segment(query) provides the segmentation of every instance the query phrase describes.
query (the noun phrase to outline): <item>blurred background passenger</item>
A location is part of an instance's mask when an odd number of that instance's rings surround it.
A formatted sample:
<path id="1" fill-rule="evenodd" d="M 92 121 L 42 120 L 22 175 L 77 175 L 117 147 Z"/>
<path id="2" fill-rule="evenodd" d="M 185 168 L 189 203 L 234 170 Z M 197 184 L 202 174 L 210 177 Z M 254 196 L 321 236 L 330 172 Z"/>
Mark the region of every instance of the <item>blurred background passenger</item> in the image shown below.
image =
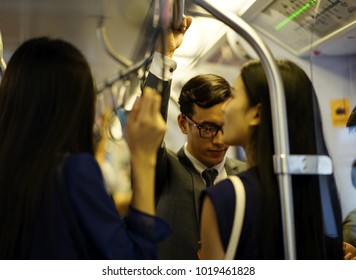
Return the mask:
<path id="1" fill-rule="evenodd" d="M 142 98 L 135 104 L 127 122 L 127 139 L 131 154 L 133 186 L 133 196 L 129 212 L 124 219 L 120 217 L 111 198 L 106 192 L 102 174 L 98 164 L 94 158 L 94 144 L 93 129 L 95 113 L 96 92 L 92 75 L 87 61 L 78 49 L 64 40 L 44 38 L 31 39 L 23 43 L 15 52 L 9 62 L 0 85 L 0 259 L 154 259 L 158 257 L 157 242 L 167 236 L 169 230 L 165 222 L 155 216 L 154 197 L 154 176 L 157 150 L 164 136 L 165 124 L 160 113 L 160 96 L 151 89 L 146 89 Z"/>
<path id="2" fill-rule="evenodd" d="M 356 247 L 356 208 L 354 209 L 348 213 L 343 222 L 343 241 L 351 244 L 352 246 Z"/>
<path id="3" fill-rule="evenodd" d="M 241 145 L 246 153 L 249 169 L 238 175 L 242 182 L 246 193 L 246 204 L 241 234 L 236 250 L 235 259 L 285 259 L 284 252 L 280 197 L 278 184 L 273 165 L 274 146 L 269 88 L 263 68 L 259 61 L 250 61 L 243 66 L 234 84 L 231 99 L 223 108 L 224 112 L 223 141 L 230 145 Z M 334 175 L 291 175 L 293 195 L 294 215 L 297 259 L 342 259 L 342 217 Z M 323 135 L 320 112 L 316 96 L 311 82 L 303 70 L 290 61 L 280 60 L 278 63 L 284 87 L 286 102 L 290 151 L 291 155 L 328 155 Z M 230 239 L 235 208 L 235 193 L 231 180 L 225 180 L 203 192 L 203 201 L 201 231 L 203 259 L 223 259 Z M 321 195 L 321 188 L 330 195 L 329 216 L 325 218 L 324 225 Z"/>
<path id="4" fill-rule="evenodd" d="M 347 126 L 349 129 L 351 133 L 353 131 L 356 132 L 356 106 L 355 106 L 352 111 L 348 119 L 346 127 Z"/>
<path id="5" fill-rule="evenodd" d="M 354 247 L 356 247 L 356 208 L 354 209 L 348 213 L 343 222 L 343 241 L 350 244 Z M 346 126 L 349 128 L 350 132 L 356 132 L 356 106 L 355 106 L 352 111 L 348 119 L 347 124 Z M 352 165 L 351 170 L 351 178 L 353 186 L 356 188 L 356 160 L 355 160 Z M 348 244 L 344 244 L 344 245 L 345 250 L 346 249 L 350 247 L 345 248 Z M 356 258 L 356 250 L 354 250 L 354 255 Z"/>

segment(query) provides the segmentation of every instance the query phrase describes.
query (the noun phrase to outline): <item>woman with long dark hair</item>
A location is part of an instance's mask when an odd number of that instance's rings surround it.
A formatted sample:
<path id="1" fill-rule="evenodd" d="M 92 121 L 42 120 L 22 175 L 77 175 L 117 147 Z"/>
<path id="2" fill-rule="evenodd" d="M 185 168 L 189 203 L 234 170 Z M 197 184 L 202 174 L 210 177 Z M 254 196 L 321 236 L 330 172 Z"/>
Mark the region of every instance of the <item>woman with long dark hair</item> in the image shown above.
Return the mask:
<path id="1" fill-rule="evenodd" d="M 165 125 L 159 111 L 160 105 L 160 96 L 152 90 L 146 89 L 143 96 L 134 106 L 127 123 L 127 139 L 131 154 L 133 189 L 133 197 L 129 213 L 124 219 L 120 217 L 111 198 L 106 193 L 102 174 L 94 156 L 94 139 L 93 132 L 96 98 L 96 91 L 89 65 L 80 51 L 72 45 L 62 40 L 46 38 L 34 38 L 23 43 L 15 52 L 9 62 L 0 87 L 0 259 L 76 259 L 80 258 L 101 259 L 155 259 L 158 253 L 156 243 L 166 236 L 168 232 L 167 225 L 155 216 L 154 203 L 154 174 L 157 150 L 164 135 Z M 144 146 L 141 139 L 145 139 Z"/>
<path id="2" fill-rule="evenodd" d="M 269 89 L 266 77 L 260 61 L 250 61 L 243 66 L 240 74 L 235 81 L 231 100 L 224 107 L 223 141 L 227 144 L 244 147 L 250 169 L 238 175 L 244 187 L 246 196 L 246 204 L 241 234 L 234 259 L 285 259 L 284 250 L 279 187 L 273 165 L 274 147 Z M 341 212 L 335 181 L 333 175 L 292 175 L 293 198 L 295 219 L 296 255 L 298 259 L 343 259 Z M 323 135 L 317 99 L 311 82 L 303 70 L 295 64 L 285 59 L 277 62 L 280 70 L 285 92 L 289 137 L 290 153 L 294 155 L 328 155 Z M 201 231 L 202 243 L 202 258 L 211 259 L 219 259 L 224 258 L 231 233 L 235 207 L 235 193 L 231 180 L 226 180 L 206 190 L 203 196 Z M 321 187 L 330 197 L 328 208 L 330 215 L 326 217 L 323 211 L 323 202 L 321 198 Z"/>

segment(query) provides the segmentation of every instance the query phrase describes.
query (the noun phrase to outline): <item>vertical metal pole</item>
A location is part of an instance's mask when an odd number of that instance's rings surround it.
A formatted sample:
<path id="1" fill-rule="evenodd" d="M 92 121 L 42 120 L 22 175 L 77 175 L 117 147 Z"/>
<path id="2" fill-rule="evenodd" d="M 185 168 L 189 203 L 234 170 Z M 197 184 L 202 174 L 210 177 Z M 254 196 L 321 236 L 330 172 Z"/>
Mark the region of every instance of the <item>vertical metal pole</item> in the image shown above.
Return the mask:
<path id="1" fill-rule="evenodd" d="M 281 158 L 285 156 L 289 155 L 289 146 L 288 131 L 286 119 L 286 110 L 283 85 L 278 67 L 271 53 L 264 42 L 253 28 L 238 16 L 226 11 L 222 12 L 203 0 L 194 0 L 194 2 L 231 28 L 244 38 L 253 48 L 259 56 L 267 78 L 270 94 L 273 126 L 274 144 L 276 156 Z M 281 207 L 284 237 L 285 259 L 296 259 L 294 227 L 293 199 L 292 195 L 290 175 L 283 173 L 277 174 L 280 191 L 281 201 Z M 283 165 L 281 170 L 287 170 Z"/>

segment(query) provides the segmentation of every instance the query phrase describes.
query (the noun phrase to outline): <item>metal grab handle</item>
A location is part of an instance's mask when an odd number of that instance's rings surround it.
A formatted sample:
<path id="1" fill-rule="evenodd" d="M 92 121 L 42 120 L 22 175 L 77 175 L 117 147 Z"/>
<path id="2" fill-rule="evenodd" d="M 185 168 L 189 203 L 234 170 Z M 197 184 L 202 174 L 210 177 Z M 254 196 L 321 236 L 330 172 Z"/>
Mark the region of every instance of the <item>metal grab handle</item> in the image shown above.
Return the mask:
<path id="1" fill-rule="evenodd" d="M 0 33 L 0 78 L 1 78 L 7 66 L 3 56 L 3 44 L 1 30 Z"/>
<path id="2" fill-rule="evenodd" d="M 114 51 L 107 38 L 105 29 L 104 24 L 104 18 L 102 17 L 98 19 L 97 35 L 100 41 L 108 55 L 121 64 L 126 67 L 132 66 L 133 62 Z"/>
<path id="3" fill-rule="evenodd" d="M 213 15 L 217 19 L 224 23 L 235 31 L 240 35 L 253 47 L 260 59 L 266 75 L 270 93 L 272 120 L 275 152 L 278 157 L 282 155 L 289 156 L 289 148 L 288 129 L 286 119 L 282 117 L 287 116 L 285 103 L 284 90 L 279 70 L 273 56 L 264 42 L 253 28 L 242 19 L 236 15 L 226 11 L 222 12 L 210 4 L 203 0 L 194 0 L 195 3 Z M 278 182 L 280 190 L 282 219 L 283 225 L 285 258 L 290 259 L 296 259 L 295 245 L 294 226 L 293 200 L 291 186 L 291 179 L 289 174 L 277 174 Z"/>
<path id="4" fill-rule="evenodd" d="M 183 17 L 184 12 L 185 0 L 174 0 L 173 4 L 172 17 L 172 29 L 177 30 L 179 30 L 182 23 Z"/>

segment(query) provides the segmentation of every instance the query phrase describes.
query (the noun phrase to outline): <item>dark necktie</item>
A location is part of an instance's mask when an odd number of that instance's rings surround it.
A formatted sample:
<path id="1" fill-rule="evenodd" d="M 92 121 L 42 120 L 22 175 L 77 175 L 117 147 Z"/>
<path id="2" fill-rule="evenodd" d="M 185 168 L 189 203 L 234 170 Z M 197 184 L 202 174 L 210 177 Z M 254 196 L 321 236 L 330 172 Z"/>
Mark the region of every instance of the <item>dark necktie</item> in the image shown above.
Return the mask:
<path id="1" fill-rule="evenodd" d="M 212 168 L 208 168 L 203 171 L 202 176 L 204 179 L 206 183 L 206 187 L 209 187 L 214 185 L 214 181 L 218 174 L 218 171 L 216 169 Z"/>

